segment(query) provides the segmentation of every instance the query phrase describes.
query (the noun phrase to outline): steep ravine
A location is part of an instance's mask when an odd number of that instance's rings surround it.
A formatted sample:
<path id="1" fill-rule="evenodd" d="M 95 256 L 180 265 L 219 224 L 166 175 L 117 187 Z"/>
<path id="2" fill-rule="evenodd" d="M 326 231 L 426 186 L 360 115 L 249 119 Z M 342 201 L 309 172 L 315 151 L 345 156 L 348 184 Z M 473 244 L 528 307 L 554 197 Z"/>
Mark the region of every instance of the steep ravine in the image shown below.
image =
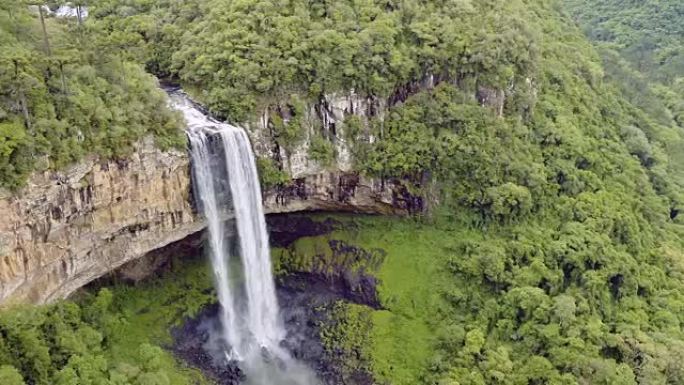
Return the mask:
<path id="1" fill-rule="evenodd" d="M 193 209 L 188 155 L 180 151 L 160 151 L 149 137 L 137 144 L 132 156 L 116 161 L 104 161 L 90 157 L 63 170 L 35 173 L 24 188 L 14 193 L 0 190 L 0 214 L 4 219 L 0 224 L 0 306 L 12 303 L 45 303 L 64 298 L 80 287 L 128 262 L 199 231 L 206 226 Z M 389 106 L 402 102 L 411 94 L 433 87 L 441 81 L 428 76 L 419 82 L 402 87 L 386 102 L 361 97 L 353 93 L 327 96 L 308 111 L 306 118 L 313 127 L 321 123 L 330 136 L 335 148 L 335 159 L 332 165 L 324 166 L 308 158 L 309 134 L 289 155 L 277 146 L 269 133 L 267 111 L 255 124 L 247 125 L 255 153 L 262 157 L 279 158 L 292 177 L 289 183 L 263 192 L 266 213 L 281 213 L 307 211 L 339 211 L 380 214 L 403 214 L 423 209 L 423 200 L 410 195 L 400 182 L 366 178 L 353 170 L 350 149 L 345 137 L 343 121 L 349 114 L 365 118 L 383 114 Z M 481 87 L 475 97 L 480 104 L 499 110 L 504 97 L 487 98 L 489 89 Z"/>

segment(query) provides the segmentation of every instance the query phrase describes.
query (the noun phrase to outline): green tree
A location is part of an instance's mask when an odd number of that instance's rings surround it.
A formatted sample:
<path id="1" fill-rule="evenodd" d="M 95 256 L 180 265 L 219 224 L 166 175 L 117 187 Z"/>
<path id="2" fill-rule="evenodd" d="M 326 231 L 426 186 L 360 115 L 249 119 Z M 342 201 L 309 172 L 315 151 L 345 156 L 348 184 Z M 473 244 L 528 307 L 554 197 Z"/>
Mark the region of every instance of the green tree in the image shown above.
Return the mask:
<path id="1" fill-rule="evenodd" d="M 24 385 L 25 383 L 21 375 L 17 369 L 12 366 L 6 365 L 2 365 L 4 366 L 0 366 L 0 383 L 7 385 Z"/>

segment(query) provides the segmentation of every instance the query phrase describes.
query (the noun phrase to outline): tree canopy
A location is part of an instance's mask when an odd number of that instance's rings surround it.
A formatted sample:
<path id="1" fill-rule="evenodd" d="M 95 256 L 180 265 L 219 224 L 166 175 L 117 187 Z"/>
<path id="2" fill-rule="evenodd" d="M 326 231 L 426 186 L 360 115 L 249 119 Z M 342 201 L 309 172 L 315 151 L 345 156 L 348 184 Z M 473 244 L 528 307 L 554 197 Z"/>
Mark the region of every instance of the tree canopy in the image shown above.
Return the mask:
<path id="1" fill-rule="evenodd" d="M 301 117 L 336 92 L 355 92 L 372 106 L 366 114 L 349 114 L 341 124 L 352 149 L 355 170 L 373 177 L 401 184 L 407 196 L 423 196 L 430 210 L 418 222 L 401 222 L 399 234 L 384 222 L 356 231 L 365 243 L 389 250 L 380 290 L 384 313 L 370 317 L 359 306 L 335 306 L 338 324 L 324 330 L 326 346 L 352 365 L 372 371 L 378 380 L 400 385 L 421 381 L 433 384 L 678 384 L 684 382 L 684 300 L 683 229 L 684 139 L 682 128 L 681 27 L 682 8 L 677 1 L 407 0 L 102 0 L 91 4 L 89 19 L 82 23 L 29 12 L 24 6 L 4 7 L 0 21 L 3 69 L 0 75 L 0 173 L 5 186 L 16 186 L 36 167 L 57 167 L 92 151 L 108 156 L 123 156 L 135 139 L 151 132 L 168 145 L 177 143 L 177 124 L 148 72 L 178 81 L 218 116 L 242 123 L 266 116 L 276 144 L 287 150 L 312 133 L 310 158 L 325 164 L 335 156 L 335 135 Z M 141 366 L 116 368 L 99 354 L 107 340 L 98 300 L 82 308 L 66 303 L 19 318 L 0 318 L 0 377 L 11 383 L 90 383 L 163 382 L 164 375 L 155 376 L 155 348 L 140 347 Z M 289 183 L 278 159 L 259 159 L 262 176 L 275 186 Z M 415 259 L 432 269 L 408 271 L 401 264 Z M 404 345 L 424 337 L 420 350 Z M 426 358 L 407 364 L 405 356 Z"/>
<path id="2" fill-rule="evenodd" d="M 3 385 L 23 385 L 25 379 L 30 384 L 41 385 L 131 385 L 170 384 L 165 372 L 160 372 L 159 358 L 162 353 L 161 348 L 145 343 L 140 344 L 135 360 L 138 366 L 125 362 L 111 362 L 106 353 L 107 341 L 125 320 L 118 314 L 111 312 L 112 293 L 105 288 L 81 306 L 71 302 L 67 302 L 54 306 L 43 308 L 26 308 L 0 313 L 0 364 L 0 379 Z"/>
<path id="3" fill-rule="evenodd" d="M 31 171 L 62 167 L 88 154 L 96 154 L 106 158 L 126 156 L 136 141 L 146 135 L 154 135 L 163 148 L 184 144 L 178 117 L 168 109 L 165 97 L 158 87 L 155 79 L 143 71 L 141 66 L 121 56 L 121 47 L 114 44 L 111 36 L 107 36 L 87 23 L 53 17 L 44 2 L 32 2 L 42 7 L 29 8 L 26 1 L 3 2 L 0 17 L 0 187 L 19 188 Z"/>

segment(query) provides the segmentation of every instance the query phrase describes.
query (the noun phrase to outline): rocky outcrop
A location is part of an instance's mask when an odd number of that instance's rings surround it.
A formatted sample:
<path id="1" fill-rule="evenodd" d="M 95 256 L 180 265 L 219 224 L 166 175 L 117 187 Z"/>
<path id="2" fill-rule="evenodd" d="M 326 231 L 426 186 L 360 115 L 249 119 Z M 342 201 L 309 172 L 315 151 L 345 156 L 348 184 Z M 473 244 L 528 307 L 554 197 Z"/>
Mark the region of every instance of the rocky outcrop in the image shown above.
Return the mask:
<path id="1" fill-rule="evenodd" d="M 0 195 L 0 289 L 0 305 L 20 302 L 43 303 L 66 297 L 76 289 L 124 264 L 202 230 L 206 224 L 196 214 L 192 204 L 189 160 L 186 153 L 178 151 L 161 152 L 150 139 L 139 144 L 133 154 L 124 161 L 101 162 L 91 157 L 63 171 L 41 173 L 33 176 L 26 187 L 17 193 Z M 352 173 L 326 171 L 300 177 L 289 185 L 263 193 L 268 213 L 325 210 L 391 214 L 404 212 L 405 205 L 390 185 L 368 180 Z M 138 266 L 141 271 L 149 270 L 149 266 Z M 130 275 L 135 279 L 135 270 Z"/>
<path id="2" fill-rule="evenodd" d="M 354 172 L 323 172 L 294 179 L 289 184 L 264 192 L 264 201 L 267 213 L 272 213 L 306 211 L 349 211 L 359 213 L 392 214 L 400 214 L 412 211 L 410 208 L 413 203 L 403 195 L 401 186 L 393 182 L 385 182 L 375 179 L 365 178 Z"/>
<path id="3" fill-rule="evenodd" d="M 5 303 L 22 302 L 42 303 L 65 297 L 76 289 L 120 265 L 202 229 L 204 225 L 194 215 L 190 197 L 189 160 L 183 152 L 160 152 L 149 139 L 139 144 L 134 153 L 124 161 L 99 162 L 93 157 L 60 172 L 46 172 L 33 176 L 26 187 L 16 194 L 6 194 L 0 198 L 0 214 L 4 218 L 0 223 L 0 301 Z"/>

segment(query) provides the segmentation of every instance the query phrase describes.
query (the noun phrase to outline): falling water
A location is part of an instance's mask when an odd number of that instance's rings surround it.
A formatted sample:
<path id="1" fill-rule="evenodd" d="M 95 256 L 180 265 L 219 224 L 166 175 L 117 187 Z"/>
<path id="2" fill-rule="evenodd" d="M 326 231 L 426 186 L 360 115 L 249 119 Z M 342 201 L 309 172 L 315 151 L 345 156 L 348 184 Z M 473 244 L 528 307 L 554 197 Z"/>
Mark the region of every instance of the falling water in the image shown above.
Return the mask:
<path id="1" fill-rule="evenodd" d="M 174 107 L 183 112 L 187 125 L 187 132 L 190 140 L 196 191 L 208 224 L 212 263 L 216 279 L 218 296 L 222 307 L 221 318 L 227 339 L 237 356 L 244 357 L 262 348 L 275 351 L 285 334 L 278 319 L 279 314 L 271 268 L 269 244 L 261 198 L 261 192 L 254 157 L 248 137 L 243 129 L 209 118 L 199 110 L 183 95 L 176 92 L 173 96 Z M 232 207 L 235 217 L 244 274 L 244 287 L 245 297 L 244 312 L 241 312 L 240 302 L 230 284 L 229 257 L 230 248 L 226 241 L 226 231 L 223 218 L 230 203 L 223 189 L 224 180 L 228 181 Z"/>
<path id="2" fill-rule="evenodd" d="M 226 234 L 219 204 L 222 200 L 219 191 L 220 185 L 215 185 L 211 165 L 212 157 L 211 153 L 210 136 L 200 132 L 189 131 L 188 136 L 190 141 L 193 163 L 199 166 L 193 169 L 194 179 L 194 186 L 197 193 L 200 205 L 206 219 L 209 232 L 209 252 L 215 278 L 217 294 L 220 305 L 219 317 L 224 339 L 231 344 L 239 340 L 233 297 L 229 285 L 228 252 L 224 234 Z M 230 354 L 231 358 L 238 358 L 236 349 Z"/>
<path id="3" fill-rule="evenodd" d="M 205 115 L 181 92 L 172 92 L 171 99 L 174 107 L 183 113 L 187 124 L 187 132 L 191 146 L 195 192 L 201 209 L 208 223 L 210 253 L 221 310 L 219 315 L 223 337 L 231 347 L 225 352 L 229 358 L 243 362 L 248 375 L 248 383 L 253 384 L 313 384 L 317 382 L 309 370 L 295 361 L 279 345 L 286 335 L 279 319 L 279 312 L 271 266 L 269 245 L 261 197 L 261 192 L 254 157 L 248 137 L 243 129 L 217 121 Z M 231 209 L 235 216 L 244 281 L 239 284 L 230 268 L 231 245 L 227 237 L 226 220 Z"/>
<path id="4" fill-rule="evenodd" d="M 273 278 L 271 270 L 270 252 L 261 195 L 261 191 L 253 153 L 246 133 L 241 129 L 228 125 L 221 133 L 225 149 L 230 189 L 232 194 L 239 238 L 240 250 L 244 267 L 247 302 L 247 320 L 249 328 L 258 346 L 272 349 L 281 341 L 285 334 L 278 322 L 278 309 Z"/>

